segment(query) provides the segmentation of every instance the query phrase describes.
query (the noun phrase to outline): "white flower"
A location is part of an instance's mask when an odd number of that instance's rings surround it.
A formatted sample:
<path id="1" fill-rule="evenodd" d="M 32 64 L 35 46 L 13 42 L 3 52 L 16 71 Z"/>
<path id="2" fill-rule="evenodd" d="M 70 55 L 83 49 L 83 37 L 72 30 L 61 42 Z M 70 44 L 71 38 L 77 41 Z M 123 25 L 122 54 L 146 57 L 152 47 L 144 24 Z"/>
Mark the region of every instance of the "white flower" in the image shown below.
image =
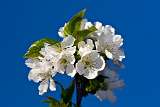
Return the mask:
<path id="1" fill-rule="evenodd" d="M 105 79 L 105 83 L 107 84 L 109 90 L 110 89 L 111 90 L 124 87 L 124 85 L 125 85 L 123 80 L 120 80 L 118 75 L 115 71 L 111 70 L 108 68 L 107 67 L 107 71 L 105 68 L 102 72 L 103 72 L 102 75 L 107 77 L 109 78 Z"/>
<path id="2" fill-rule="evenodd" d="M 89 52 L 93 50 L 94 46 L 93 41 L 91 39 L 87 39 L 86 43 L 83 41 L 79 42 L 78 45 L 79 52 L 78 53 L 82 56 L 83 56 Z"/>
<path id="3" fill-rule="evenodd" d="M 76 69 L 79 74 L 82 75 L 88 79 L 93 79 L 97 77 L 98 73 L 98 72 L 103 70 L 105 66 L 105 62 L 103 58 L 104 57 L 101 57 L 97 51 L 93 50 L 87 53 L 81 57 L 81 61 L 80 59 L 76 65 Z"/>
<path id="4" fill-rule="evenodd" d="M 59 50 L 57 48 L 53 48 L 53 46 L 49 45 L 51 44 L 45 43 L 44 46 L 44 48 L 41 48 L 40 53 L 44 58 L 51 61 L 56 62 L 55 58 L 56 59 L 59 55 L 59 51 L 58 53 Z"/>
<path id="5" fill-rule="evenodd" d="M 64 74 L 65 70 L 67 74 L 72 77 L 74 76 L 76 72 L 75 73 L 74 65 L 73 65 L 75 61 L 74 55 L 73 54 L 75 53 L 76 49 L 76 47 L 72 45 L 74 45 L 75 38 L 71 36 L 66 36 L 68 37 L 65 37 L 61 43 L 56 45 L 50 46 L 52 45 L 46 44 L 45 43 L 45 47 L 41 49 L 40 53 L 49 60 L 53 62 L 54 62 L 54 66 L 57 72 L 58 71 L 60 73 Z"/>
<path id="6" fill-rule="evenodd" d="M 125 85 L 123 80 L 120 80 L 118 75 L 114 70 L 110 70 L 110 69 L 106 67 L 101 73 L 101 75 L 108 77 L 105 81 L 108 86 L 108 89 L 112 90 L 117 88 L 121 88 Z"/>
<path id="7" fill-rule="evenodd" d="M 94 24 L 97 30 L 93 34 L 92 32 L 92 37 L 97 39 L 97 42 L 95 42 L 97 50 L 100 52 L 102 52 L 106 54 L 106 55 L 109 59 L 113 59 L 117 60 L 122 61 L 123 57 L 124 59 L 125 57 L 123 50 L 119 48 L 123 45 L 123 38 L 122 40 L 121 35 L 116 35 L 115 33 L 115 29 L 111 26 L 109 25 L 103 26 L 102 23 L 98 22 L 95 22 Z M 87 19 L 85 19 L 83 20 L 82 21 L 81 29 L 84 30 L 82 29 L 87 29 L 92 26 L 94 25 L 92 23 L 87 21 Z"/>
<path id="8" fill-rule="evenodd" d="M 97 96 L 97 99 L 98 97 L 101 101 L 107 99 L 111 101 L 111 102 L 115 102 L 116 100 L 116 96 L 114 94 L 113 90 L 118 88 L 122 88 L 124 85 L 124 81 L 119 79 L 119 78 L 116 72 L 112 70 L 110 70 L 110 69 L 106 67 L 101 73 L 101 75 L 108 77 L 109 78 L 105 79 L 106 87 L 107 85 L 107 90 L 98 90 L 95 95 Z"/>
<path id="9" fill-rule="evenodd" d="M 76 46 L 72 46 L 74 45 L 75 38 L 73 36 L 69 35 L 70 36 L 65 37 L 61 43 L 62 44 L 56 45 L 58 46 L 54 45 L 51 47 L 54 49 L 54 53 L 60 55 L 58 56 L 62 56 L 59 54 L 64 54 L 65 53 L 73 55 L 74 54 L 76 50 Z"/>
<path id="10" fill-rule="evenodd" d="M 55 91 L 56 89 L 54 80 L 51 78 L 48 80 L 43 80 L 40 84 L 38 88 L 39 92 L 39 95 L 43 95 L 46 91 L 47 93 L 48 88 L 48 86 L 51 91 Z"/>
<path id="11" fill-rule="evenodd" d="M 51 78 L 56 75 L 57 71 L 56 73 L 53 67 L 53 63 L 49 61 L 48 62 L 45 58 L 41 58 L 39 59 L 27 59 L 25 63 L 26 63 L 27 66 L 31 68 L 31 70 L 28 75 L 28 79 L 31 80 L 32 80 L 37 83 L 40 82 L 41 82 L 39 88 L 38 86 L 39 91 L 39 95 L 41 95 L 45 93 L 46 91 L 47 93 L 48 87 L 49 87 L 51 91 L 55 91 L 56 89 L 56 87 L 53 79 Z"/>
<path id="12" fill-rule="evenodd" d="M 71 36 L 68 36 L 64 38 L 63 41 L 59 44 L 54 45 L 50 46 L 52 45 L 46 43 L 44 44 L 44 48 L 42 48 L 40 52 L 45 58 L 46 56 L 48 60 L 49 59 L 52 58 L 50 59 L 55 58 L 57 59 L 58 55 L 59 57 L 61 53 L 63 53 L 74 54 L 76 50 L 76 47 L 72 45 L 74 45 L 75 38 Z"/>
<path id="13" fill-rule="evenodd" d="M 73 36 L 69 35 L 70 36 L 65 37 L 61 43 L 61 46 L 62 50 L 69 48 L 70 48 L 74 45 L 75 39 Z"/>
<path id="14" fill-rule="evenodd" d="M 76 47 L 73 47 L 73 46 L 75 39 L 71 36 L 67 36 L 69 37 L 64 38 L 61 44 L 52 46 L 51 45 L 46 43 L 44 44 L 44 48 L 41 49 L 40 54 L 44 57 L 38 57 L 38 59 L 30 59 L 26 60 L 26 65 L 31 68 L 31 70 L 28 76 L 29 80 L 33 80 L 35 82 L 41 82 L 39 88 L 38 87 L 40 96 L 41 95 L 46 92 L 47 92 L 48 88 L 48 86 L 51 91 L 55 91 L 56 90 L 54 80 L 51 78 L 56 75 L 57 72 L 62 73 L 66 70 L 66 73 L 71 76 L 73 77 L 75 74 L 76 73 L 73 65 L 75 61 L 73 53 L 74 54 L 76 50 Z M 65 61 L 67 62 L 64 62 Z"/>
<path id="15" fill-rule="evenodd" d="M 112 102 L 115 102 L 117 98 L 116 97 L 114 94 L 113 90 L 119 88 L 123 87 L 124 85 L 124 84 L 123 80 L 119 80 L 114 82 L 109 81 L 111 82 L 106 81 L 106 83 L 108 87 L 108 89 L 106 90 L 98 90 L 95 95 L 97 96 L 97 98 L 101 100 L 101 101 L 107 99 Z"/>
<path id="16" fill-rule="evenodd" d="M 121 35 L 116 35 L 115 33 L 115 29 L 111 26 L 110 25 L 102 26 L 103 25 L 99 22 L 97 22 L 96 21 L 95 26 L 98 30 L 91 36 L 96 37 L 97 41 L 95 42 L 96 46 L 96 49 L 100 52 L 102 52 L 106 54 L 106 55 L 109 59 L 113 59 L 117 60 L 122 61 L 123 57 L 124 59 L 125 57 L 123 50 L 119 48 L 123 45 L 123 38 L 122 40 Z"/>
<path id="17" fill-rule="evenodd" d="M 72 76 L 70 77 L 74 77 L 74 76 L 76 73 L 76 71 L 74 67 L 75 59 L 74 55 L 70 54 L 62 54 L 61 57 L 60 56 L 55 66 L 55 69 L 61 73 L 63 74 L 66 70 L 67 75 Z"/>
<path id="18" fill-rule="evenodd" d="M 67 75 L 72 76 L 70 77 L 74 77 L 74 76 L 76 73 L 74 66 L 75 60 L 74 54 L 76 50 L 76 46 L 72 46 L 74 45 L 75 38 L 71 36 L 67 36 L 69 37 L 65 37 L 61 43 L 60 51 L 60 55 L 61 56 L 57 57 L 57 62 L 55 66 L 56 70 L 60 72 L 60 73 L 64 73 L 66 70 Z"/>

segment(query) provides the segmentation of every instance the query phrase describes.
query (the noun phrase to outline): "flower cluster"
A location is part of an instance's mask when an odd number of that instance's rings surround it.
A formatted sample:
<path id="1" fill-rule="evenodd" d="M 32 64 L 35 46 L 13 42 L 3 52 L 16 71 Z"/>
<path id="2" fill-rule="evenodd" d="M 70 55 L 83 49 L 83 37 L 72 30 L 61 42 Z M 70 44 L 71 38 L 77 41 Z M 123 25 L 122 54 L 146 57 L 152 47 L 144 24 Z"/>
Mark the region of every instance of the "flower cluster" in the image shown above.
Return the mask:
<path id="1" fill-rule="evenodd" d="M 116 99 L 112 92 L 113 89 L 122 87 L 124 85 L 123 81 L 119 79 L 115 71 L 111 70 L 109 67 L 108 61 L 111 60 L 115 62 L 122 62 L 122 60 L 125 56 L 123 51 L 121 47 L 122 47 L 123 43 L 123 38 L 115 33 L 115 29 L 109 25 L 103 25 L 99 22 L 92 23 L 87 21 L 87 19 L 81 19 L 80 21 L 76 21 L 75 18 L 84 16 L 81 12 L 71 19 L 71 21 L 65 24 L 64 27 L 61 27 L 58 32 L 59 36 L 63 38 L 63 40 L 59 42 L 60 41 L 53 41 L 49 39 L 43 39 L 34 43 L 29 49 L 25 56 L 27 59 L 25 63 L 31 69 L 28 76 L 28 79 L 40 84 L 38 88 L 40 95 L 44 94 L 49 88 L 52 92 L 56 90 L 55 80 L 54 82 L 53 77 L 58 73 L 62 74 L 66 74 L 73 78 L 77 75 L 81 76 L 89 80 L 94 80 L 100 75 L 105 78 L 103 84 L 107 84 L 107 89 L 105 90 L 99 88 L 95 94 L 98 98 L 102 100 L 106 98 L 112 101 Z"/>

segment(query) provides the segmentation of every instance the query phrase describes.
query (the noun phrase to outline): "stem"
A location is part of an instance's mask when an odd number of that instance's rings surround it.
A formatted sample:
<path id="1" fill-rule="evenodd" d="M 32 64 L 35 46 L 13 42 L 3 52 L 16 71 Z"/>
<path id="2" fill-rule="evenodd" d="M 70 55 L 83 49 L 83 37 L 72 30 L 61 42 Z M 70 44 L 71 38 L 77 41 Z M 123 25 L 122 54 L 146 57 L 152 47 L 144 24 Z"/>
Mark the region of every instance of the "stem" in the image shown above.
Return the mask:
<path id="1" fill-rule="evenodd" d="M 82 90 L 82 85 L 79 79 L 80 79 L 78 74 L 77 76 L 76 74 L 76 76 L 75 80 L 76 78 L 75 82 L 76 86 L 77 98 L 77 105 L 76 103 L 77 107 L 80 107 L 81 106 L 81 102 L 83 97 L 83 92 L 82 94 L 83 88 Z"/>

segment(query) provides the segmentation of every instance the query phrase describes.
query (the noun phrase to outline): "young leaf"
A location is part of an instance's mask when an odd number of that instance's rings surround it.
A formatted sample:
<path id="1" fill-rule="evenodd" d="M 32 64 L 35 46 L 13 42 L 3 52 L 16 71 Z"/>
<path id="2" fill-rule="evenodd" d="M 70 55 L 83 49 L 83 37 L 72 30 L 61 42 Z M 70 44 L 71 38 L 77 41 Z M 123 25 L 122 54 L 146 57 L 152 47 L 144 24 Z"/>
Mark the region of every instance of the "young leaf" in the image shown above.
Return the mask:
<path id="1" fill-rule="evenodd" d="M 79 31 L 81 26 L 81 22 L 85 14 L 85 10 L 86 9 L 82 10 L 76 14 L 76 15 L 71 18 L 69 22 L 68 22 L 64 28 L 64 34 L 67 35 L 72 35 L 75 31 Z"/>
<path id="2" fill-rule="evenodd" d="M 81 30 L 74 33 L 74 35 L 76 38 L 80 38 L 79 37 L 84 39 L 84 38 L 90 34 L 91 33 L 95 32 L 97 30 L 95 26 L 93 26 L 85 30 Z"/>
<path id="3" fill-rule="evenodd" d="M 35 58 L 39 56 L 41 56 L 41 54 L 39 52 L 41 49 L 42 48 L 44 47 L 44 43 L 48 43 L 52 45 L 56 44 L 57 43 L 59 42 L 52 39 L 46 38 L 43 39 L 39 40 L 33 43 L 26 54 L 25 53 L 24 58 Z"/>
<path id="4" fill-rule="evenodd" d="M 52 97 L 48 97 L 48 99 L 47 100 L 43 100 L 42 102 L 50 104 L 49 105 L 49 107 L 72 107 L 72 102 L 70 106 L 70 104 L 66 104 L 62 101 L 63 102 L 56 100 L 56 99 Z"/>
<path id="5" fill-rule="evenodd" d="M 74 32 L 74 34 L 73 34 L 76 39 L 75 44 L 75 45 L 79 43 L 78 42 L 82 41 L 83 40 L 91 33 L 95 32 L 97 30 L 95 26 L 93 26 L 85 30 L 82 30 Z"/>
<path id="6" fill-rule="evenodd" d="M 98 77 L 92 80 L 88 80 L 88 84 L 87 82 L 85 89 L 86 93 L 88 93 L 95 94 L 97 90 L 104 88 L 104 86 L 106 86 L 105 83 L 105 81 L 103 81 L 107 78 L 106 77 L 99 75 Z M 106 87 L 105 87 L 105 88 L 106 88 Z"/>
<path id="7" fill-rule="evenodd" d="M 60 102 L 52 97 L 48 97 L 48 99 L 47 100 L 43 100 L 42 102 L 50 104 L 49 105 L 49 107 L 59 107 Z"/>

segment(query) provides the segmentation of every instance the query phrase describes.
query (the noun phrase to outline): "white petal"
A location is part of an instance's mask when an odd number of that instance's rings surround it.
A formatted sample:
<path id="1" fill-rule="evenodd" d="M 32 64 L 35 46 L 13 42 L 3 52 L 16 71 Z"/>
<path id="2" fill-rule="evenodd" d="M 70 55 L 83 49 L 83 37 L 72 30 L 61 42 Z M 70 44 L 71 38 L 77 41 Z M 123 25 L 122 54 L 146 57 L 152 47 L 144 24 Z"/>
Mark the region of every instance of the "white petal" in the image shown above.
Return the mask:
<path id="1" fill-rule="evenodd" d="M 119 62 L 120 61 L 122 61 L 125 57 L 124 51 L 122 50 L 120 50 Z"/>
<path id="2" fill-rule="evenodd" d="M 87 19 L 83 19 L 81 22 L 81 30 L 84 30 L 85 28 L 85 24 L 86 26 Z"/>
<path id="3" fill-rule="evenodd" d="M 83 57 L 82 55 L 82 60 L 89 60 L 93 62 L 96 61 L 97 57 L 98 59 L 100 55 L 99 54 L 96 50 L 91 50 L 93 51 L 88 51 L 88 53 L 86 53 Z"/>
<path id="4" fill-rule="evenodd" d="M 119 61 L 122 61 L 125 57 L 126 56 L 119 56 Z"/>
<path id="5" fill-rule="evenodd" d="M 114 53 L 113 58 L 113 59 L 121 61 L 123 60 L 124 57 L 125 59 L 124 51 L 120 49 L 117 49 L 113 50 L 113 55 Z"/>
<path id="6" fill-rule="evenodd" d="M 61 53 L 67 54 L 69 54 L 73 55 L 76 51 L 76 46 L 71 47 L 67 48 Z"/>
<path id="7" fill-rule="evenodd" d="M 75 38 L 73 36 L 69 35 L 70 36 L 65 37 L 61 43 L 63 49 L 64 48 L 70 47 L 74 45 Z"/>
<path id="8" fill-rule="evenodd" d="M 76 64 L 76 71 L 80 74 L 78 75 L 83 75 L 84 73 L 84 67 L 85 67 L 83 63 L 80 61 L 79 60 Z"/>
<path id="9" fill-rule="evenodd" d="M 25 62 L 25 63 L 27 66 L 28 67 L 33 68 L 37 68 L 39 63 L 39 60 L 37 59 L 27 59 Z"/>
<path id="10" fill-rule="evenodd" d="M 58 72 L 62 74 L 64 74 L 65 70 L 65 68 L 63 64 L 58 64 L 55 66 L 57 71 Z"/>
<path id="11" fill-rule="evenodd" d="M 83 41 L 82 41 L 78 43 L 78 49 L 83 48 L 87 48 L 85 47 L 92 49 L 94 48 L 94 45 L 92 40 L 91 39 L 87 39 L 87 43 L 86 43 Z"/>
<path id="12" fill-rule="evenodd" d="M 93 26 L 91 22 L 86 22 L 84 30 L 85 29 L 87 29 Z"/>
<path id="13" fill-rule="evenodd" d="M 68 63 L 74 64 L 75 63 L 75 59 L 74 55 L 68 55 L 67 59 Z"/>
<path id="14" fill-rule="evenodd" d="M 81 30 L 87 29 L 92 26 L 93 26 L 92 23 L 87 21 L 87 19 L 83 19 L 81 23 Z"/>
<path id="15" fill-rule="evenodd" d="M 51 77 L 54 77 L 57 73 L 56 69 L 54 67 L 51 71 Z"/>
<path id="16" fill-rule="evenodd" d="M 104 45 L 105 46 L 111 43 L 113 43 L 113 37 L 115 32 L 113 28 L 109 25 L 106 25 L 104 29 L 99 31 L 99 33 L 97 30 L 97 38 L 99 42 L 102 46 Z"/>
<path id="17" fill-rule="evenodd" d="M 31 80 L 32 80 L 37 83 L 43 80 L 44 78 L 43 77 L 39 75 L 40 71 L 39 69 L 31 69 L 31 70 L 28 75 L 28 79 Z"/>
<path id="18" fill-rule="evenodd" d="M 65 55 L 65 53 L 60 56 L 62 57 L 60 57 L 55 65 L 56 72 L 57 71 L 63 74 L 64 74 L 65 70 L 67 66 L 67 64 L 74 64 L 75 63 L 75 59 L 74 55 L 71 55 L 66 53 Z M 64 63 L 64 61 L 65 61 L 65 62 Z"/>
<path id="19" fill-rule="evenodd" d="M 49 54 L 54 55 L 58 55 L 60 53 L 56 50 L 59 50 L 59 47 L 52 45 L 54 46 L 47 46 L 46 44 L 45 49 L 46 53 Z"/>
<path id="20" fill-rule="evenodd" d="M 100 90 L 96 92 L 97 99 L 98 97 L 101 101 L 107 99 L 111 101 L 111 102 L 115 102 L 116 101 L 116 97 L 111 90 L 103 91 L 104 90 Z"/>
<path id="21" fill-rule="evenodd" d="M 46 54 L 45 48 L 40 48 L 42 49 L 38 52 L 42 55 L 45 56 Z"/>
<path id="22" fill-rule="evenodd" d="M 108 25 L 106 25 L 104 31 L 105 35 L 114 35 L 115 34 L 115 30 L 112 26 Z"/>
<path id="23" fill-rule="evenodd" d="M 54 81 L 51 77 L 50 80 L 50 86 L 49 87 L 51 91 L 55 91 L 56 90 L 56 86 Z"/>
<path id="24" fill-rule="evenodd" d="M 86 47 L 85 46 L 85 42 L 84 41 L 80 41 L 78 44 L 78 49 Z"/>
<path id="25" fill-rule="evenodd" d="M 58 33 L 60 37 L 64 37 L 64 27 L 60 27 L 60 28 L 58 32 Z"/>
<path id="26" fill-rule="evenodd" d="M 111 52 L 109 52 L 106 48 L 105 53 L 107 57 L 107 58 L 112 59 L 113 59 L 113 56 Z"/>
<path id="27" fill-rule="evenodd" d="M 55 56 L 56 58 L 59 54 L 58 50 L 59 51 L 60 50 L 59 47 L 55 46 L 50 46 L 49 44 L 45 43 L 44 46 L 45 47 L 41 49 L 40 54 L 44 56 L 44 58 L 48 60 L 55 59 Z"/>
<path id="28" fill-rule="evenodd" d="M 39 68 L 37 68 L 41 70 L 39 71 L 42 71 L 44 73 L 48 73 L 48 71 L 50 71 L 53 65 L 53 64 L 45 59 L 41 60 L 41 61 L 39 65 Z"/>
<path id="29" fill-rule="evenodd" d="M 103 58 L 104 57 L 99 57 L 99 59 L 98 57 L 94 63 L 94 67 L 99 71 L 102 71 L 105 67 L 106 64 Z"/>
<path id="30" fill-rule="evenodd" d="M 85 77 L 88 79 L 95 79 L 98 75 L 98 71 L 93 69 L 90 69 L 89 71 L 89 68 L 87 72 L 85 68 L 85 71 L 83 75 Z"/>
<path id="31" fill-rule="evenodd" d="M 121 47 L 123 44 L 123 40 L 121 36 L 122 35 L 115 35 L 113 38 L 113 42 L 116 46 Z"/>
<path id="32" fill-rule="evenodd" d="M 104 60 L 99 54 L 96 50 L 94 50 L 90 51 L 90 52 L 83 55 L 80 61 L 78 61 L 78 63 L 76 65 L 76 69 L 79 74 L 82 75 L 88 79 L 93 79 L 97 77 L 98 73 L 98 71 L 100 71 L 104 69 L 105 67 L 105 62 Z M 86 65 L 86 62 L 90 63 L 88 64 L 90 65 Z"/>
<path id="33" fill-rule="evenodd" d="M 81 62 L 81 60 L 77 62 L 79 63 L 76 64 L 76 71 L 80 74 L 78 75 L 82 75 L 88 79 L 92 79 L 96 78 L 98 74 L 98 70 L 97 70 L 93 68 L 89 68 L 91 67 L 86 68 L 86 65 Z"/>
<path id="34" fill-rule="evenodd" d="M 91 49 L 95 48 L 94 47 L 93 41 L 91 39 L 87 39 L 87 47 Z"/>
<path id="35" fill-rule="evenodd" d="M 93 41 L 91 39 L 87 39 L 87 43 L 86 43 L 83 41 L 79 42 L 78 44 L 79 52 L 80 56 L 83 56 L 91 51 L 92 51 L 92 50 L 94 47 Z"/>
<path id="36" fill-rule="evenodd" d="M 68 64 L 66 70 L 67 75 L 72 76 L 70 77 L 74 77 L 76 73 L 76 71 L 74 67 L 74 65 L 70 64 Z"/>
<path id="37" fill-rule="evenodd" d="M 48 80 L 45 80 L 41 82 L 38 88 L 39 92 L 39 95 L 43 95 L 46 91 L 47 93 L 48 87 Z"/>
<path id="38" fill-rule="evenodd" d="M 99 42 L 100 41 L 96 41 L 95 43 L 96 49 L 98 52 L 102 52 L 103 51 L 102 47 Z"/>
<path id="39" fill-rule="evenodd" d="M 86 55 L 92 51 L 90 48 L 86 47 L 82 48 L 80 48 L 78 52 L 81 57 L 85 56 Z"/>
<path id="40" fill-rule="evenodd" d="M 117 80 L 119 81 L 111 82 L 109 84 L 109 88 L 112 89 L 125 87 L 123 86 L 125 85 L 123 80 Z"/>
<path id="41" fill-rule="evenodd" d="M 121 35 L 114 35 L 113 40 L 113 42 L 117 42 L 121 40 Z"/>
<path id="42" fill-rule="evenodd" d="M 66 53 L 65 53 L 63 54 L 62 54 L 58 62 L 59 63 L 64 64 L 60 61 L 65 60 L 66 60 L 66 62 L 65 64 L 64 62 L 65 66 L 67 62 L 68 65 L 69 63 L 74 64 L 75 63 L 75 59 L 74 55 Z"/>
<path id="43" fill-rule="evenodd" d="M 102 27 L 102 23 L 100 22 L 95 22 L 95 25 L 96 29 L 100 30 Z"/>

